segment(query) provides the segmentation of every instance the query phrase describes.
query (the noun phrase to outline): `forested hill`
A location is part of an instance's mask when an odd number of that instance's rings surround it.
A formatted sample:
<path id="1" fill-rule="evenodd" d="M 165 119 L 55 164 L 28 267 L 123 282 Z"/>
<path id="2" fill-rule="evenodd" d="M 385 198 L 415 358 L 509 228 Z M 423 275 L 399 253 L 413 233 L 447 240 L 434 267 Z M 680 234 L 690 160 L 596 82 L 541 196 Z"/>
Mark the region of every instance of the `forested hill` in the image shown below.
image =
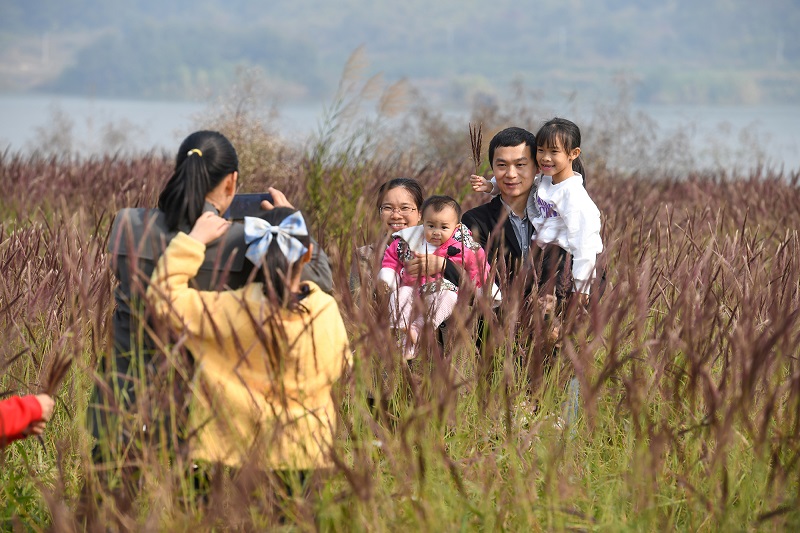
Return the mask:
<path id="1" fill-rule="evenodd" d="M 709 0 L 701 3 L 695 0 L 541 0 L 535 3 L 516 0 L 405 0 L 401 2 L 293 0 L 193 0 L 142 0 L 135 2 L 116 0 L 0 0 L 0 91 L 32 90 L 117 97 L 191 97 L 229 84 L 238 66 L 262 66 L 276 90 L 287 98 L 319 98 L 332 92 L 344 62 L 355 48 L 364 44 L 373 69 L 393 79 L 402 77 L 445 98 L 466 99 L 480 91 L 489 93 L 515 79 L 546 91 L 600 91 L 621 75 L 634 82 L 637 100 L 651 102 L 744 103 L 800 103 L 800 8 L 796 0 Z"/>

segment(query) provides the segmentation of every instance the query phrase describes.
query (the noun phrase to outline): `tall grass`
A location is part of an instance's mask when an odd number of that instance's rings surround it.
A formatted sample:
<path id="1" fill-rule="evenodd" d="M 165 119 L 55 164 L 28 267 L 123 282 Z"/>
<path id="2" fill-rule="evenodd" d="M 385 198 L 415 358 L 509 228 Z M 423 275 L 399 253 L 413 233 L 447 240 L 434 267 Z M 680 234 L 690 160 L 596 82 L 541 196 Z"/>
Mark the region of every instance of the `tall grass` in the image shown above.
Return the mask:
<path id="1" fill-rule="evenodd" d="M 333 454 L 337 465 L 311 498 L 282 501 L 284 528 L 339 530 L 642 530 L 797 529 L 800 472 L 800 174 L 757 169 L 734 179 L 727 168 L 679 177 L 622 173 L 598 158 L 588 158 L 589 190 L 603 215 L 609 287 L 589 313 L 566 321 L 562 349 L 554 351 L 537 302 L 521 301 L 522 287 L 503 285 L 504 313 L 498 320 L 485 300 L 458 307 L 447 327 L 444 351 L 427 332 L 420 358 L 406 366 L 389 331 L 387 314 L 369 297 L 353 299 L 347 289 L 352 249 L 378 236 L 373 196 L 382 181 L 400 175 L 418 178 L 429 193 L 444 192 L 475 206 L 485 198 L 468 194 L 468 176 L 474 169 L 466 124 L 449 124 L 431 111 L 410 110 L 405 119 L 419 124 L 420 137 L 408 143 L 390 127 L 340 130 L 336 104 L 316 143 L 302 149 L 269 152 L 276 166 L 300 159 L 294 175 L 261 175 L 306 209 L 333 263 L 337 299 L 348 326 L 357 363 L 337 390 L 342 420 Z M 153 205 L 172 163 L 165 157 L 79 159 L 24 157 L 6 153 L 0 160 L 0 350 L 0 389 L 24 394 L 40 389 L 54 359 L 66 353 L 76 361 L 58 393 L 57 410 L 41 444 L 28 439 L 0 452 L 0 521 L 6 527 L 34 530 L 77 528 L 79 493 L 88 480 L 99 499 L 98 521 L 109 529 L 265 529 L 281 522 L 265 481 L 242 474 L 213 488 L 206 506 L 193 492 L 182 455 L 141 454 L 136 495 L 125 503 L 91 480 L 101 474 L 91 463 L 84 415 L 98 358 L 110 353 L 109 320 L 113 305 L 109 257 L 104 253 L 111 217 L 120 206 Z M 471 122 L 482 123 L 488 136 L 507 124 L 537 126 L 536 111 L 512 121 L 507 110 L 479 108 Z M 580 384 L 579 418 L 569 419 L 571 377 Z M 489 334 L 478 353 L 475 328 L 478 315 L 486 316 Z M 418 145 L 445 147 L 449 138 L 457 148 L 431 155 L 414 151 Z M 399 141 L 392 153 L 380 150 L 387 137 Z M 245 186 L 255 189 L 265 184 L 255 179 Z"/>

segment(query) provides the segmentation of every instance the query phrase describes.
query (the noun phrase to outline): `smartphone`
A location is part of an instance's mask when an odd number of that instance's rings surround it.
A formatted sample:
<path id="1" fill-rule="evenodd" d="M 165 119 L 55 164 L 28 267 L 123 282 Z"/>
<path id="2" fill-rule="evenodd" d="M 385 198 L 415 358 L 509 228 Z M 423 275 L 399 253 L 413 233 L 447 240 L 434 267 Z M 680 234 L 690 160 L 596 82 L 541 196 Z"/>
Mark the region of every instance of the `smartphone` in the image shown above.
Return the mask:
<path id="1" fill-rule="evenodd" d="M 229 208 L 222 216 L 226 219 L 240 221 L 246 216 L 255 216 L 262 212 L 261 203 L 264 199 L 272 203 L 273 199 L 271 193 L 246 193 L 235 195 Z"/>

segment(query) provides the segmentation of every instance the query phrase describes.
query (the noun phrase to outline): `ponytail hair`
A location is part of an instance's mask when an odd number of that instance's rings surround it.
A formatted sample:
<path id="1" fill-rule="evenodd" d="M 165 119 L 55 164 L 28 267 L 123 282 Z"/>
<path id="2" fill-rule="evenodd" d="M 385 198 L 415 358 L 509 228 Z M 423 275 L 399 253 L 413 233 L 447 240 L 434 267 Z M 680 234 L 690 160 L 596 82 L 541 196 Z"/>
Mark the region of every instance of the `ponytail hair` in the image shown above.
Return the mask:
<path id="1" fill-rule="evenodd" d="M 586 184 L 586 176 L 583 163 L 580 155 L 575 159 L 573 160 L 572 165 L 573 171 L 579 173 L 583 178 L 583 183 L 585 188 Z"/>
<path id="2" fill-rule="evenodd" d="M 297 296 L 291 292 L 290 283 L 296 268 L 301 268 L 301 262 L 290 263 L 279 246 L 278 239 L 273 239 L 270 243 L 260 267 L 256 275 L 255 281 L 262 282 L 265 297 L 279 306 L 294 311 L 299 311 L 303 309 Z M 263 211 L 257 216 L 274 226 L 278 226 L 285 218 L 299 211 L 285 207 L 277 207 L 271 210 Z M 307 248 L 311 245 L 310 235 L 293 237 Z M 307 227 L 309 235 L 312 230 Z"/>
<path id="3" fill-rule="evenodd" d="M 581 144 L 581 134 L 577 125 L 571 121 L 561 118 L 556 117 L 546 122 L 535 135 L 537 147 L 550 147 L 561 146 L 567 153 L 576 148 L 580 148 Z M 572 161 L 572 167 L 573 171 L 579 173 L 583 178 L 584 188 L 586 185 L 586 176 L 584 167 L 580 155 Z"/>
<path id="4" fill-rule="evenodd" d="M 177 153 L 174 173 L 159 196 L 158 207 L 165 215 L 168 229 L 174 231 L 182 227 L 191 228 L 202 213 L 207 194 L 219 185 L 226 176 L 238 170 L 238 159 L 235 149 L 227 138 L 219 132 L 209 131 L 198 131 L 188 136 L 181 145 Z"/>

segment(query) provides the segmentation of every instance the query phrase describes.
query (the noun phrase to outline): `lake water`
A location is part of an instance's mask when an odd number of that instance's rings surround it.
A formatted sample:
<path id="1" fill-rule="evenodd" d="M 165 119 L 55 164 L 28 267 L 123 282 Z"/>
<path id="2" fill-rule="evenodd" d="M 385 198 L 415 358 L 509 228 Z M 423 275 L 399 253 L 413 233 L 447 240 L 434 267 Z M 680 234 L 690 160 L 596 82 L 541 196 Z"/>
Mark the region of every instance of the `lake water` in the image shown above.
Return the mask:
<path id="1" fill-rule="evenodd" d="M 671 105 L 645 105 L 638 108 L 655 120 L 663 134 L 668 135 L 680 130 L 686 131 L 697 152 L 723 163 L 725 159 L 731 160 L 733 164 L 751 167 L 759 163 L 760 158 L 774 166 L 782 166 L 787 170 L 800 170 L 800 106 L 693 106 Z"/>
<path id="2" fill-rule="evenodd" d="M 53 146 L 61 146 L 66 137 L 71 140 L 70 148 L 84 154 L 92 154 L 120 150 L 126 154 L 154 149 L 166 151 L 170 156 L 188 133 L 202 126 L 199 118 L 207 107 L 207 103 L 118 100 L 38 95 L 0 95 L 0 148 L 28 153 L 38 147 L 52 153 Z M 655 122 L 660 136 L 668 137 L 682 131 L 688 139 L 688 148 L 696 151 L 702 159 L 732 166 L 751 166 L 764 161 L 788 169 L 800 169 L 800 106 L 758 106 L 726 107 L 662 105 L 635 106 Z M 279 108 L 275 125 L 284 136 L 295 141 L 306 139 L 315 130 L 322 115 L 322 105 L 305 105 L 287 104 Z M 58 131 L 70 133 L 66 136 L 53 136 Z M 453 117 L 462 114 L 455 110 Z"/>

